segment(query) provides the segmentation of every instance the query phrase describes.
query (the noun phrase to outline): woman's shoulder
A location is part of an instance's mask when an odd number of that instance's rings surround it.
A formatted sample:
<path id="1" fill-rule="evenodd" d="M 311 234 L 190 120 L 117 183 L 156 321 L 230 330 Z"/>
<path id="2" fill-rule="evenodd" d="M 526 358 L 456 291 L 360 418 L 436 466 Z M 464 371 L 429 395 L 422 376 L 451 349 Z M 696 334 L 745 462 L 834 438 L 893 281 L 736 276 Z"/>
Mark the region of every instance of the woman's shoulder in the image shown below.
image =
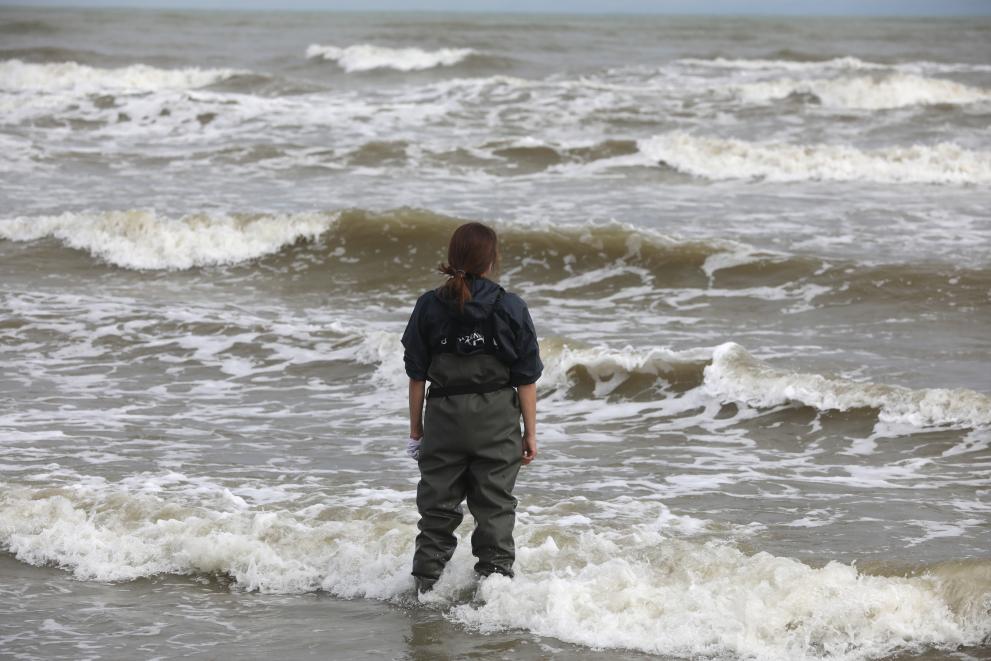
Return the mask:
<path id="1" fill-rule="evenodd" d="M 524 299 L 516 293 L 504 290 L 501 307 L 512 321 L 519 325 L 524 325 L 529 317 L 528 306 Z"/>
<path id="2" fill-rule="evenodd" d="M 412 311 L 412 315 L 415 317 L 421 317 L 425 315 L 429 315 L 431 311 L 435 306 L 437 301 L 437 294 L 435 290 L 428 290 L 419 295 L 418 297 Z"/>
<path id="3" fill-rule="evenodd" d="M 508 309 L 520 311 L 527 309 L 527 304 L 521 296 L 513 292 L 505 290 L 502 299 L 504 304 Z"/>

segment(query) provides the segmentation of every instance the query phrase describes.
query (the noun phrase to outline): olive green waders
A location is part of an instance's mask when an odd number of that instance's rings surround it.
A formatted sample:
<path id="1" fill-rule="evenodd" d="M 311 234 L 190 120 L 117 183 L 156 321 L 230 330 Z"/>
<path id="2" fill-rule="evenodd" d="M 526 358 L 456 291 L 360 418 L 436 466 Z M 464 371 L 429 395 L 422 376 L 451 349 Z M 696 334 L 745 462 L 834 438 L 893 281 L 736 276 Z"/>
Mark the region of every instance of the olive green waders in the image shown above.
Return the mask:
<path id="1" fill-rule="evenodd" d="M 427 397 L 419 464 L 421 476 L 417 490 L 417 505 L 420 515 L 412 572 L 420 589 L 428 589 L 440 575 L 458 543 L 454 532 L 463 519 L 461 502 L 467 498 L 468 507 L 476 522 L 476 528 L 471 538 L 473 554 L 477 557 L 476 572 L 486 575 L 496 572 L 511 576 L 515 553 L 513 535 L 516 501 L 512 494 L 522 458 L 521 411 L 517 391 L 508 386 L 493 392 Z M 434 356 L 428 370 L 428 378 L 434 386 L 446 387 L 509 382 L 509 369 L 490 354 L 461 355 L 441 353 Z"/>

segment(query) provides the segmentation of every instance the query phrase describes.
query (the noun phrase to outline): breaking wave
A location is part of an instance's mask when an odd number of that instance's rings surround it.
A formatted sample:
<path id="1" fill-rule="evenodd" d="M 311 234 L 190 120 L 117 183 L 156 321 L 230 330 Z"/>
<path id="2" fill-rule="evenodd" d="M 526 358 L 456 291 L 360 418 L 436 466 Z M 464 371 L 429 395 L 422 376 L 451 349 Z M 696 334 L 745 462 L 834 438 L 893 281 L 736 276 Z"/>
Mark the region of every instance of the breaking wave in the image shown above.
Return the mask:
<path id="1" fill-rule="evenodd" d="M 891 109 L 917 105 L 962 105 L 991 100 L 991 92 L 950 80 L 931 78 L 899 73 L 884 77 L 861 76 L 832 79 L 814 79 L 806 80 L 784 79 L 751 83 L 739 86 L 736 92 L 744 102 L 763 103 L 783 99 L 793 95 L 810 95 L 825 107 L 836 108 L 874 110 Z"/>
<path id="2" fill-rule="evenodd" d="M 919 145 L 871 150 L 863 150 L 847 145 L 814 144 L 808 145 L 767 142 L 750 142 L 736 139 L 704 137 L 682 132 L 670 132 L 638 142 L 641 153 L 653 161 L 693 176 L 714 180 L 761 180 L 777 182 L 816 181 L 865 181 L 881 183 L 958 184 L 991 184 L 991 153 L 969 150 L 952 143 L 941 143 L 930 146 Z"/>
<path id="3" fill-rule="evenodd" d="M 661 347 L 638 349 L 632 346 L 616 349 L 601 346 L 587 347 L 572 346 L 556 338 L 542 338 L 541 353 L 544 364 L 544 371 L 540 382 L 541 388 L 565 390 L 570 396 L 602 397 L 629 392 L 631 383 L 634 390 L 653 385 L 659 381 L 678 390 L 686 390 L 700 385 L 704 367 L 712 358 L 712 349 L 704 348 L 677 350 Z"/>
<path id="4" fill-rule="evenodd" d="M 660 381 L 679 392 L 700 387 L 706 394 L 724 403 L 733 403 L 764 409 L 795 403 L 824 412 L 834 410 L 875 409 L 880 421 L 898 423 L 922 428 L 934 426 L 983 427 L 991 425 L 991 396 L 968 389 L 911 389 L 903 387 L 826 377 L 818 374 L 804 374 L 773 367 L 757 359 L 738 344 L 729 341 L 712 349 L 700 348 L 677 351 L 662 347 L 640 348 L 629 346 L 618 349 L 603 347 L 572 348 L 558 340 L 544 338 L 542 344 L 545 372 L 540 383 L 542 388 L 570 389 L 570 395 L 601 397 L 614 393 L 626 394 L 644 389 L 643 377 Z"/>
<path id="5" fill-rule="evenodd" d="M 116 69 L 100 68 L 69 62 L 37 64 L 14 59 L 0 62 L 0 90 L 16 92 L 81 92 L 85 93 L 106 91 L 129 92 L 146 92 L 162 90 L 180 90 L 204 87 L 247 72 L 234 69 L 203 69 L 199 68 L 163 69 L 141 64 L 136 64 Z"/>
<path id="6" fill-rule="evenodd" d="M 611 295 L 628 289 L 639 300 L 673 306 L 704 303 L 707 297 L 745 297 L 778 302 L 784 306 L 842 305 L 870 300 L 940 309 L 984 305 L 991 282 L 991 269 L 940 265 L 830 263 L 813 257 L 764 251 L 743 243 L 721 239 L 689 240 L 618 222 L 567 225 L 500 221 L 491 223 L 499 230 L 504 256 L 502 271 L 510 284 L 546 298 L 565 299 Z M 400 208 L 379 212 L 357 209 L 285 213 L 194 213 L 176 217 L 147 210 L 68 212 L 59 215 L 0 218 L 0 240 L 30 243 L 52 238 L 61 245 L 36 245 L 23 254 L 35 255 L 67 248 L 82 251 L 111 266 L 136 270 L 179 270 L 226 266 L 293 275 L 298 286 L 326 289 L 328 270 L 339 287 L 395 291 L 397 272 L 410 289 L 436 284 L 435 269 L 452 230 L 466 220 L 421 209 Z M 228 274 L 235 279 L 245 272 L 232 270 Z M 390 264 L 392 271 L 383 271 L 382 264 Z"/>
<path id="7" fill-rule="evenodd" d="M 680 65 L 690 67 L 724 69 L 734 69 L 748 71 L 771 71 L 775 70 L 800 72 L 821 71 L 873 71 L 890 70 L 914 73 L 921 72 L 945 73 L 964 72 L 984 72 L 991 71 L 991 65 L 967 63 L 946 63 L 926 61 L 920 61 L 891 64 L 867 61 L 853 56 L 838 57 L 827 59 L 800 56 L 790 57 L 779 57 L 746 59 L 717 57 L 713 58 L 685 58 L 674 61 Z"/>
<path id="8" fill-rule="evenodd" d="M 480 582 L 474 601 L 466 600 L 474 583 L 465 539 L 428 601 L 456 621 L 484 631 L 519 629 L 597 648 L 624 648 L 685 657 L 730 655 L 768 659 L 825 658 L 855 661 L 928 646 L 945 648 L 978 643 L 991 627 L 986 601 L 991 589 L 986 561 L 945 571 L 938 564 L 900 576 L 871 575 L 836 561 L 819 568 L 764 552 L 748 555 L 728 542 L 698 538 L 709 522 L 671 513 L 663 504 L 623 502 L 623 509 L 637 508 L 639 523 L 616 525 L 582 516 L 530 515 L 517 524 L 517 577 L 512 581 L 496 575 Z M 24 563 L 59 566 L 82 580 L 125 581 L 165 574 L 221 576 L 233 579 L 235 588 L 280 594 L 322 590 L 341 597 L 365 597 L 407 604 L 415 600 L 408 570 L 416 524 L 412 492 L 364 489 L 348 494 L 289 494 L 275 486 L 249 485 L 243 489 L 177 473 L 145 473 L 111 484 L 95 478 L 45 489 L 5 487 L 0 496 L 0 544 Z"/>
<path id="9" fill-rule="evenodd" d="M 559 337 L 545 337 L 540 340 L 544 372 L 539 384 L 542 390 L 558 390 L 570 398 L 641 397 L 646 392 L 652 397 L 664 397 L 653 387 L 658 385 L 678 393 L 700 388 L 704 394 L 722 403 L 734 403 L 760 409 L 770 409 L 789 404 L 798 404 L 823 412 L 873 408 L 881 422 L 899 423 L 918 428 L 945 426 L 970 428 L 991 426 L 991 396 L 968 389 L 916 389 L 795 372 L 772 366 L 756 358 L 737 343 L 729 342 L 713 348 L 702 347 L 678 350 L 662 347 L 634 347 L 576 346 Z M 366 331 L 356 327 L 338 326 L 335 330 L 351 338 L 338 353 L 337 357 L 376 367 L 376 377 L 386 385 L 398 387 L 407 381 L 401 366 L 401 348 L 396 337 L 385 331 Z"/>
<path id="10" fill-rule="evenodd" d="M 544 372 L 539 384 L 544 395 L 567 400 L 656 401 L 691 394 L 686 401 L 744 405 L 762 411 L 795 404 L 821 412 L 869 409 L 878 420 L 922 428 L 948 426 L 958 428 L 991 427 L 991 395 L 967 389 L 915 389 L 797 372 L 767 364 L 732 342 L 712 347 L 623 346 L 591 345 L 553 334 L 540 339 Z M 354 385 L 400 391 L 406 383 L 400 339 L 401 325 L 363 322 L 338 315 L 332 320 L 307 327 L 306 321 L 278 322 L 251 316 L 211 316 L 203 309 L 188 312 L 188 318 L 150 321 L 121 344 L 91 348 L 90 358 L 115 356 L 125 360 L 131 350 L 143 351 L 147 345 L 161 344 L 162 338 L 180 338 L 182 346 L 198 346 L 194 359 L 225 374 L 248 375 L 255 368 L 261 370 L 306 368 L 331 362 L 364 366 L 360 371 L 345 371 L 357 379 Z M 49 298 L 7 297 L 15 318 L 32 319 L 61 312 L 60 303 Z M 231 348 L 237 343 L 261 335 L 268 339 L 254 342 L 251 363 Z M 154 311 L 135 308 L 131 318 L 154 317 Z M 67 301 L 70 306 L 96 307 L 74 296 Z M 81 344 L 91 343 L 92 335 L 85 328 L 77 338 Z M 286 328 L 303 328 L 292 336 L 282 337 Z M 227 329 L 226 339 L 215 336 L 219 325 Z M 196 338 L 210 336 L 201 344 Z"/>
<path id="11" fill-rule="evenodd" d="M 725 402 L 735 402 L 759 408 L 770 408 L 795 401 L 821 411 L 834 410 L 844 411 L 860 408 L 876 409 L 880 420 L 922 427 L 940 425 L 991 426 L 991 399 L 988 395 L 965 389 L 915 389 L 825 377 L 821 375 L 797 373 L 773 367 L 757 359 L 736 343 L 727 343 L 714 348 L 711 364 L 704 370 L 704 388 L 711 395 Z"/>
<path id="12" fill-rule="evenodd" d="M 431 51 L 413 47 L 405 48 L 393 48 L 368 44 L 358 44 L 342 48 L 328 45 L 312 44 L 306 50 L 306 58 L 319 58 L 336 62 L 344 70 L 349 73 L 369 71 L 379 69 L 390 69 L 402 72 L 424 70 L 439 67 L 449 67 L 460 63 L 477 52 L 469 48 L 447 48 Z"/>
<path id="13" fill-rule="evenodd" d="M 873 70 L 889 68 L 888 66 L 880 63 L 866 61 L 850 56 L 845 56 L 828 59 L 814 58 L 757 58 L 751 59 L 718 57 L 712 58 L 682 58 L 675 62 L 684 66 L 706 68 L 752 70 L 784 70 L 799 71 L 840 69 L 857 70 Z"/>
<path id="14" fill-rule="evenodd" d="M 311 247 L 329 259 L 354 261 L 367 252 L 379 263 L 391 257 L 409 267 L 432 269 L 443 255 L 416 249 L 425 245 L 443 246 L 450 234 L 463 220 L 422 210 L 404 208 L 380 214 L 353 208 L 345 211 L 274 214 L 194 214 L 178 217 L 162 216 L 151 210 L 65 213 L 54 216 L 22 216 L 0 221 L 0 240 L 31 241 L 52 237 L 66 246 L 85 251 L 116 266 L 131 269 L 179 269 L 239 263 L 275 254 L 298 242 L 313 242 L 321 237 L 325 243 Z M 618 223 L 571 226 L 497 223 L 506 253 L 529 258 L 542 258 L 546 263 L 532 268 L 538 274 L 543 267 L 557 274 L 575 274 L 575 255 L 584 259 L 583 267 L 611 264 L 624 259 L 642 265 L 670 269 L 687 268 L 702 276 L 708 259 L 727 252 L 740 255 L 754 251 L 748 246 L 729 241 L 684 241 L 652 231 Z M 390 236 L 390 241 L 383 246 L 382 236 Z M 734 264 L 747 261 L 741 256 Z"/>
<path id="15" fill-rule="evenodd" d="M 131 210 L 93 213 L 65 213 L 55 216 L 20 217 L 0 222 L 0 238 L 15 241 L 32 241 L 48 237 L 55 238 L 68 247 L 85 251 L 116 266 L 140 270 L 163 269 L 186 269 L 202 266 L 238 263 L 272 253 L 298 240 L 314 239 L 331 226 L 335 219 L 334 215 L 301 213 L 252 216 L 193 214 L 176 219 L 159 216 L 152 211 Z"/>
<path id="16" fill-rule="evenodd" d="M 755 357 L 738 344 L 731 342 L 712 348 L 677 350 L 661 347 L 639 348 L 573 347 L 557 338 L 544 338 L 541 343 L 545 369 L 540 385 L 544 388 L 563 389 L 573 397 L 603 397 L 614 394 L 630 395 L 644 390 L 656 380 L 680 393 L 699 387 L 709 396 L 723 403 L 735 403 L 759 409 L 768 409 L 795 403 L 822 412 L 876 409 L 879 420 L 922 428 L 935 426 L 984 427 L 991 425 L 991 396 L 968 389 L 916 389 L 801 373 L 773 367 Z"/>

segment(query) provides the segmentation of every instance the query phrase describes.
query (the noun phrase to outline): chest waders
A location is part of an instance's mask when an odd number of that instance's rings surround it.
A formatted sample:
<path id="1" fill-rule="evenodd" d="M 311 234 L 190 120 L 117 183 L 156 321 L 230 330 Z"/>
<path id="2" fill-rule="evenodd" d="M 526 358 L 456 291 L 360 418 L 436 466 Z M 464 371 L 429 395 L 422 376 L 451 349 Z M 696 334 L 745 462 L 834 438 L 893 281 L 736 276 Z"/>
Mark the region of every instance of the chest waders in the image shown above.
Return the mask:
<path id="1" fill-rule="evenodd" d="M 477 559 L 475 571 L 483 576 L 496 572 L 511 576 L 515 553 L 513 535 L 516 501 L 512 494 L 522 458 L 521 410 L 517 391 L 509 385 L 510 369 L 491 353 L 483 351 L 466 355 L 458 352 L 465 339 L 471 340 L 473 334 L 460 335 L 454 323 L 446 343 L 451 348 L 433 353 L 427 376 L 431 384 L 427 395 L 423 436 L 419 459 L 420 479 L 417 490 L 417 506 L 420 514 L 412 570 L 420 590 L 429 589 L 441 574 L 454 552 L 457 542 L 454 532 L 463 519 L 462 501 L 467 500 L 468 508 L 477 523 L 471 538 L 472 550 Z M 489 335 L 480 342 L 491 342 L 492 312 L 485 321 Z"/>

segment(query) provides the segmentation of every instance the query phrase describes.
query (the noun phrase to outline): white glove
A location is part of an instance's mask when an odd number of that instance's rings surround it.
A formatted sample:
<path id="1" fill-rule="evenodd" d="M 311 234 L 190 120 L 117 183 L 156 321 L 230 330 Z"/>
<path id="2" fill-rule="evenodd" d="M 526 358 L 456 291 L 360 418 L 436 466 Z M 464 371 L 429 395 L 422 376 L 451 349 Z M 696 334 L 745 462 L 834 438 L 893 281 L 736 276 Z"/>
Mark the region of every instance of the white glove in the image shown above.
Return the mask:
<path id="1" fill-rule="evenodd" d="M 411 458 L 418 461 L 420 452 L 421 440 L 409 438 L 407 443 L 406 450 L 406 454 Z"/>

